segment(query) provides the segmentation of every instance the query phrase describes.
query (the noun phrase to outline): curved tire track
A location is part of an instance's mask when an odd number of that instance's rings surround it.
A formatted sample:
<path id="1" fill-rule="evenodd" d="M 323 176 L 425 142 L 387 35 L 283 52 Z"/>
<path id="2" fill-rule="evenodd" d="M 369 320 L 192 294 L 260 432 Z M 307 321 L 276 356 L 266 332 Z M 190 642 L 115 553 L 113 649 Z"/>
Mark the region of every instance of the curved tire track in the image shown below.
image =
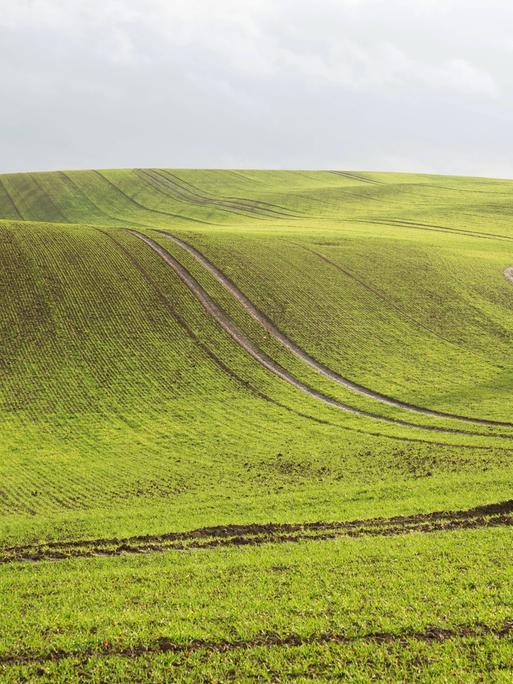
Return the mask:
<path id="1" fill-rule="evenodd" d="M 245 215 L 257 215 L 263 218 L 297 218 L 295 214 L 283 211 L 278 211 L 269 205 L 241 198 L 216 198 L 195 192 L 186 187 L 185 182 L 169 172 L 165 173 L 161 171 L 140 169 L 135 172 L 152 185 L 166 191 L 166 193 L 183 202 L 194 205 L 216 207 L 228 212 Z"/>
<path id="2" fill-rule="evenodd" d="M 334 170 L 330 170 L 329 173 L 343 177 L 351 180 L 355 180 L 361 182 L 371 184 L 381 185 L 382 181 L 377 180 L 373 178 L 367 176 L 363 176 L 356 174 L 348 172 Z"/>
<path id="3" fill-rule="evenodd" d="M 356 408 L 320 392 L 299 380 L 255 346 L 212 299 L 189 272 L 166 250 L 150 237 L 130 228 L 129 232 L 144 242 L 164 260 L 187 286 L 195 296 L 208 314 L 212 316 L 226 333 L 261 365 L 265 368 L 305 394 L 333 407 L 343 410 L 352 414 L 369 418 L 390 424 L 427 431 L 450 434 L 458 434 L 476 437 L 511 439 L 513 435 L 505 434 L 482 433 L 453 428 L 418 424 L 396 418 L 384 416 Z"/>
<path id="4" fill-rule="evenodd" d="M 434 446 L 483 451 L 487 451 L 492 448 L 502 452 L 512 452 L 513 448 L 503 447 L 494 447 L 479 445 L 460 444 L 410 437 L 406 437 L 371 431 L 333 423 L 327 420 L 304 413 L 288 406 L 267 395 L 248 381 L 239 376 L 234 370 L 229 367 L 198 337 L 174 308 L 169 300 L 149 273 L 122 243 L 105 230 L 99 228 L 95 229 L 110 239 L 132 264 L 155 293 L 165 308 L 191 339 L 212 361 L 219 369 L 246 390 L 256 397 L 282 409 L 296 416 L 317 424 L 331 427 L 340 430 L 373 437 L 377 437 L 401 442 L 427 444 Z"/>
<path id="5" fill-rule="evenodd" d="M 422 407 L 387 396 L 350 380 L 340 375 L 315 359 L 291 340 L 280 330 L 255 306 L 233 282 L 204 255 L 194 247 L 182 239 L 166 231 L 156 230 L 159 234 L 176 243 L 190 254 L 210 272 L 223 287 L 227 290 L 241 303 L 245 310 L 277 340 L 287 349 L 318 372 L 334 382 L 359 394 L 376 400 L 382 403 L 426 415 L 456 420 L 463 422 L 492 426 L 513 427 L 513 423 L 505 421 L 498 421 L 481 418 L 475 418 Z"/>

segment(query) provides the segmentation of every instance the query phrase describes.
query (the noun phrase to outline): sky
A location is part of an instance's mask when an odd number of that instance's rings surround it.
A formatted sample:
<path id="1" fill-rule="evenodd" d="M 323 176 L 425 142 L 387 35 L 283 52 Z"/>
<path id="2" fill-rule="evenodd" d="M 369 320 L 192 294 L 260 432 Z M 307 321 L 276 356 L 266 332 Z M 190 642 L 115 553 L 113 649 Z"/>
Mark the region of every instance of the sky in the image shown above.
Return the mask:
<path id="1" fill-rule="evenodd" d="M 193 0 L 0 0 L 0 171 L 138 167 L 281 168 L 414 171 L 513 178 L 513 2 L 509 0 Z"/>

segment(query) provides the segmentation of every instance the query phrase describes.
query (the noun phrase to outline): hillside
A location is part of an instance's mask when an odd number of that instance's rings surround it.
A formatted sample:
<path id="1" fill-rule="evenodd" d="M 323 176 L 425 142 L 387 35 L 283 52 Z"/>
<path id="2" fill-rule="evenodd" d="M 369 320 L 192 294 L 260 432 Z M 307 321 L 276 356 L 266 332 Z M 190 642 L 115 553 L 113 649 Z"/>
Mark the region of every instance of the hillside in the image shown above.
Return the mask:
<path id="1" fill-rule="evenodd" d="M 0 586 L 4 607 L 0 621 L 0 675 L 6 680 L 101 678 L 113 670 L 121 680 L 192 681 L 344 675 L 351 681 L 391 680 L 420 675 L 475 682 L 480 671 L 510 682 L 513 443 L 513 287 L 508 269 L 513 265 L 513 181 L 384 173 L 137 169 L 0 175 Z"/>

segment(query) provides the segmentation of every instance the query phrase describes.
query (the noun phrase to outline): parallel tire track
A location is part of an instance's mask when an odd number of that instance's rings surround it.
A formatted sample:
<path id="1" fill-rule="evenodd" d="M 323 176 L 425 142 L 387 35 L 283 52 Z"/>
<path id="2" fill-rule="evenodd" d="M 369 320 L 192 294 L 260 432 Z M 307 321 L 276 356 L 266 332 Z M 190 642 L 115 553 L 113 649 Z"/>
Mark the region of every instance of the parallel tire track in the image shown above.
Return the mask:
<path id="1" fill-rule="evenodd" d="M 132 204 L 149 212 L 168 216 L 182 220 L 208 225 L 212 225 L 210 222 L 195 218 L 149 207 L 139 202 L 125 192 L 98 170 L 93 172 L 104 181 L 109 184 L 109 186 L 119 194 L 127 199 Z"/>
<path id="2" fill-rule="evenodd" d="M 365 183 L 381 185 L 382 182 L 372 178 L 348 172 L 332 170 L 329 173 L 350 179 L 350 180 L 354 180 Z"/>
<path id="3" fill-rule="evenodd" d="M 434 224 L 428 224 L 417 222 L 390 218 L 384 219 L 367 218 L 363 219 L 354 218 L 350 220 L 359 223 L 383 225 L 393 227 L 400 227 L 435 232 L 440 232 L 457 235 L 462 235 L 479 239 L 489 239 L 506 241 L 511 242 L 513 238 L 505 235 L 447 227 Z"/>
<path id="4" fill-rule="evenodd" d="M 219 283 L 237 299 L 251 316 L 255 320 L 271 335 L 296 356 L 327 378 L 361 395 L 366 396 L 388 405 L 426 415 L 489 426 L 513 427 L 513 423 L 505 421 L 498 421 L 487 419 L 470 417 L 422 407 L 387 396 L 350 380 L 340 375 L 315 359 L 290 339 L 267 318 L 229 278 L 204 255 L 194 247 L 182 239 L 166 231 L 157 230 L 159 234 L 171 240 L 187 251 L 213 275 Z"/>
<path id="5" fill-rule="evenodd" d="M 212 316 L 226 333 L 262 366 L 305 394 L 336 408 L 360 416 L 395 425 L 440 433 L 507 439 L 512 439 L 510 434 L 482 433 L 453 428 L 418 424 L 396 418 L 387 417 L 360 409 L 356 408 L 318 391 L 299 380 L 255 346 L 214 301 L 184 267 L 166 250 L 156 242 L 147 236 L 133 229 L 128 229 L 131 233 L 143 241 L 161 257 L 187 286 L 196 297 L 208 314 Z"/>
<path id="6" fill-rule="evenodd" d="M 206 345 L 201 341 L 175 309 L 158 284 L 140 263 L 122 243 L 105 230 L 97 228 L 97 230 L 109 238 L 139 272 L 177 323 L 181 326 L 186 334 L 211 360 L 219 369 L 246 390 L 256 397 L 282 409 L 289 413 L 317 424 L 331 427 L 340 430 L 374 437 L 378 437 L 402 442 L 428 444 L 434 446 L 476 450 L 490 450 L 489 446 L 463 444 L 459 444 L 386 434 L 333 423 L 327 420 L 304 413 L 288 406 L 267 395 L 248 381 L 239 376 L 233 369 L 229 367 Z M 513 448 L 501 447 L 493 447 L 498 451 L 513 451 Z"/>
<path id="7" fill-rule="evenodd" d="M 12 546 L 0 550 L 0 564 L 27 561 L 31 562 L 51 560 L 61 560 L 80 557 L 110 556 L 225 547 L 328 540 L 341 537 L 386 536 L 395 536 L 413 533 L 427 533 L 513 526 L 513 499 L 501 503 L 478 506 L 467 510 L 453 511 L 437 511 L 431 513 L 336 522 L 244 524 L 206 527 L 183 532 L 174 532 L 158 535 L 142 535 L 134 537 L 85 540 L 53 541 L 45 543 Z"/>
<path id="8" fill-rule="evenodd" d="M 1 178 L 0 179 L 0 186 L 3 190 L 9 202 L 20 220 L 24 221 L 24 218 L 19 209 L 15 201 L 14 200 L 12 195 L 8 190 L 5 184 Z"/>
<path id="9" fill-rule="evenodd" d="M 168 653 L 179 654 L 189 654 L 200 651 L 220 653 L 257 648 L 289 648 L 313 645 L 347 645 L 359 643 L 373 643 L 377 644 L 394 643 L 405 645 L 412 642 L 436 643 L 454 639 L 476 639 L 489 637 L 508 638 L 513 634 L 513 621 L 508 621 L 500 625 L 489 625 L 481 623 L 462 625 L 453 628 L 427 627 L 423 630 L 405 630 L 401 632 L 373 632 L 353 635 L 337 632 L 322 633 L 305 636 L 294 634 L 279 636 L 275 634 L 263 633 L 251 639 L 230 641 L 224 639 L 219 641 L 194 639 L 187 641 L 174 641 L 163 636 L 152 644 L 127 647 L 113 647 L 98 649 L 91 648 L 72 651 L 55 650 L 45 654 L 5 654 L 0 656 L 0 665 L 25 665 L 58 662 L 68 659 L 80 659 L 113 657 L 136 658 L 144 656 Z"/>
<path id="10" fill-rule="evenodd" d="M 175 198 L 187 203 L 202 206 L 213 206 L 233 213 L 244 214 L 254 214 L 264 218 L 295 218 L 295 214 L 284 210 L 279 211 L 270 204 L 242 198 L 221 198 L 209 197 L 196 191 L 191 190 L 185 186 L 185 183 L 169 172 L 165 174 L 161 171 L 149 169 L 145 170 L 137 170 L 138 175 L 154 186 L 165 190 Z"/>

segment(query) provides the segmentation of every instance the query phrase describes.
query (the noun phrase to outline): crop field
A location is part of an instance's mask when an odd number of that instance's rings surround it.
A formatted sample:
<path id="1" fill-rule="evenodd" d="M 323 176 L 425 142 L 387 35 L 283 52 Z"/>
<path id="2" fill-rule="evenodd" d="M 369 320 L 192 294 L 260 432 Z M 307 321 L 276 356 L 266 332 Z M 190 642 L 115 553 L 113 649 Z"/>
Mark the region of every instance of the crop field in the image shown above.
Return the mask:
<path id="1" fill-rule="evenodd" d="M 296 682 L 317 681 L 512 682 L 513 670 L 513 181 L 406 174 L 329 171 L 262 171 L 131 169 L 0 175 L 0 681 Z"/>

